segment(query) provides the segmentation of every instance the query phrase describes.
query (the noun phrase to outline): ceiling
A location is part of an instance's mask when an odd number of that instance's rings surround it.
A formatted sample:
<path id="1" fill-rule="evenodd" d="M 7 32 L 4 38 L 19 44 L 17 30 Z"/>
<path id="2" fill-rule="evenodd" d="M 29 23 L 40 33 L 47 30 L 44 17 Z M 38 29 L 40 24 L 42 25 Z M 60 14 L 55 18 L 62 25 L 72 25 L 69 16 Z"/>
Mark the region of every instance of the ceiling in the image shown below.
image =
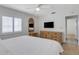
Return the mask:
<path id="1" fill-rule="evenodd" d="M 32 14 L 37 16 L 41 16 L 45 15 L 43 16 L 51 14 L 52 12 L 56 12 L 56 14 L 58 10 L 60 12 L 61 11 L 62 13 L 63 9 L 66 14 L 66 11 L 69 12 L 67 11 L 71 12 L 78 11 L 77 14 L 79 11 L 79 4 L 59 4 L 61 5 L 57 4 L 1 4 L 1 6 L 3 6 L 13 9 L 18 10 L 23 12 Z M 37 6 L 38 7 L 40 8 L 40 11 L 36 11 Z"/>
<path id="2" fill-rule="evenodd" d="M 54 11 L 55 9 L 54 9 L 54 6 L 52 4 L 2 4 L 2 6 L 8 7 L 9 8 L 15 9 L 23 12 L 26 12 L 26 13 L 34 14 L 34 15 L 45 15 L 51 13 L 51 10 Z M 39 6 L 40 7 L 40 11 L 36 11 L 36 8 Z M 40 5 L 40 6 L 39 5 Z"/>

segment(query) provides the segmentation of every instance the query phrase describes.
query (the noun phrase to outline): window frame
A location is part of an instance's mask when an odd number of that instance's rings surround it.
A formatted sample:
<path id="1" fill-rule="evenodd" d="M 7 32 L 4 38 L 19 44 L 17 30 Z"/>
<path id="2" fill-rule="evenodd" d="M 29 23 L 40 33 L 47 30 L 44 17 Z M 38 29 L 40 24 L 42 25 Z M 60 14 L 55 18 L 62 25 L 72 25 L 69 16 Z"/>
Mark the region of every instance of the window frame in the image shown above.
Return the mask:
<path id="1" fill-rule="evenodd" d="M 22 19 L 23 18 L 15 17 L 13 19 L 13 31 L 16 32 L 22 32 Z M 15 25 L 14 27 L 15 23 L 14 25 L 15 21 L 15 18 L 17 18 L 21 20 L 21 31 L 15 31 Z"/>
<path id="2" fill-rule="evenodd" d="M 12 28 L 12 32 L 3 32 L 3 26 L 2 27 L 2 31 L 0 32 L 5 33 L 13 33 L 22 32 L 23 28 L 22 30 L 22 18 L 18 17 L 12 17 Z M 21 31 L 15 31 L 14 28 L 15 28 L 14 23 L 14 19 L 16 18 L 21 19 Z M 4 17 L 10 17 L 12 16 L 1 16 Z M 3 24 L 3 17 L 1 21 L 2 22 L 2 26 Z"/>
<path id="3" fill-rule="evenodd" d="M 9 16 L 2 16 L 2 22 L 1 20 L 2 24 L 2 33 L 12 33 L 13 31 L 13 17 Z M 12 19 L 12 32 L 3 32 L 3 17 L 11 17 Z"/>

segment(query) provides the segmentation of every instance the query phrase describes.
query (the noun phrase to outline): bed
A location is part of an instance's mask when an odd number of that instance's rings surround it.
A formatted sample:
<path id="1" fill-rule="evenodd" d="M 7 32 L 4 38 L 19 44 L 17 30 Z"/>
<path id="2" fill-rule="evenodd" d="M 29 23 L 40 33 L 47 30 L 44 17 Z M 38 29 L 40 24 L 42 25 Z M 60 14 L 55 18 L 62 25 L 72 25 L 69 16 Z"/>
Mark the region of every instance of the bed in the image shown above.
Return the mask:
<path id="1" fill-rule="evenodd" d="M 64 51 L 61 45 L 59 45 L 61 44 L 57 42 L 52 40 L 52 41 L 47 39 L 35 37 L 29 36 L 21 36 L 19 37 L 11 38 L 3 40 L 0 40 L 0 55 L 58 55 Z"/>

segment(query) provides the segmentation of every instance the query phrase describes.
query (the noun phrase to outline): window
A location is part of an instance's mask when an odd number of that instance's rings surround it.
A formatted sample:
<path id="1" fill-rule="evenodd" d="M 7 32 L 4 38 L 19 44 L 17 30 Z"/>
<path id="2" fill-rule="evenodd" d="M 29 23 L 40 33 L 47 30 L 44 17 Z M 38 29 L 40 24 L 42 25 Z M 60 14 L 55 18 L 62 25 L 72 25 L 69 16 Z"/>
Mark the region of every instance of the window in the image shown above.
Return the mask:
<path id="1" fill-rule="evenodd" d="M 22 31 L 22 19 L 20 18 L 14 18 L 16 17 L 12 18 L 14 17 L 2 16 L 2 33 L 15 32 Z"/>
<path id="2" fill-rule="evenodd" d="M 23 30 L 22 29 L 22 25 L 21 22 L 22 24 L 22 19 L 18 18 L 14 18 L 14 32 L 19 31 Z"/>
<path id="3" fill-rule="evenodd" d="M 13 26 L 13 19 L 14 18 L 10 17 L 3 16 L 2 19 L 2 31 L 3 33 L 8 32 L 13 32 L 13 28 L 12 30 Z"/>

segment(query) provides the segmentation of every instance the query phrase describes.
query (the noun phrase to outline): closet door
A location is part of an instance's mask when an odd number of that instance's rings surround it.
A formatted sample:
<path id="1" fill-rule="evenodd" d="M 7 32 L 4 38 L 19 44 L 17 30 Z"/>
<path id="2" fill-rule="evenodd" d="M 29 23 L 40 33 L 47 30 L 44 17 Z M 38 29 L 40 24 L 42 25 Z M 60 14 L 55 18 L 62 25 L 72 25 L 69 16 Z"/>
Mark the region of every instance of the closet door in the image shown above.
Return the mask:
<path id="1" fill-rule="evenodd" d="M 77 45 L 78 43 L 77 44 L 78 36 L 78 21 L 77 16 L 68 16 L 66 19 L 66 23 L 67 21 L 66 26 L 67 26 L 66 29 L 66 39 L 68 44 L 72 44 Z"/>

